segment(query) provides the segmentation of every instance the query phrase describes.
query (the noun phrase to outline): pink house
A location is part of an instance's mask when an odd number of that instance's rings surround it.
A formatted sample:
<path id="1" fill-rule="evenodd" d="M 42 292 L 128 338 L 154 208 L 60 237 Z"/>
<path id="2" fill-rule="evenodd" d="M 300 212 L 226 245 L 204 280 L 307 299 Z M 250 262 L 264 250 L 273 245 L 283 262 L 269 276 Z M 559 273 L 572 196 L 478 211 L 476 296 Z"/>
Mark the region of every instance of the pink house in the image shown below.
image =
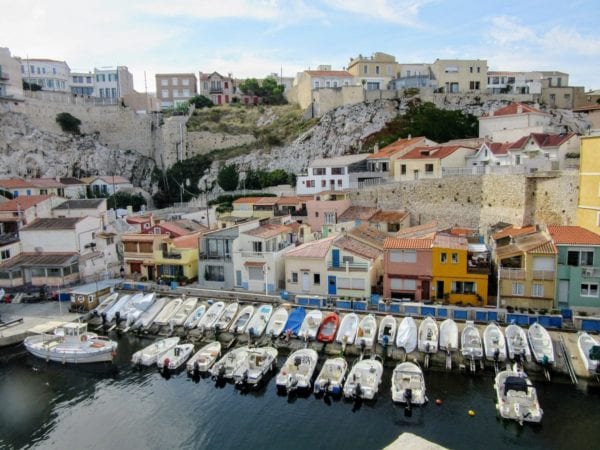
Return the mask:
<path id="1" fill-rule="evenodd" d="M 384 247 L 384 279 L 383 294 L 385 298 L 409 299 L 417 301 L 428 300 L 430 296 L 430 291 L 432 276 L 432 251 L 433 239 L 429 238 L 419 239 L 390 237 L 385 240 Z"/>
<path id="2" fill-rule="evenodd" d="M 307 217 L 306 221 L 311 228 L 312 232 L 321 231 L 323 225 L 335 225 L 337 222 L 337 217 L 339 216 L 351 206 L 351 201 L 346 198 L 338 200 L 310 200 L 306 202 Z"/>

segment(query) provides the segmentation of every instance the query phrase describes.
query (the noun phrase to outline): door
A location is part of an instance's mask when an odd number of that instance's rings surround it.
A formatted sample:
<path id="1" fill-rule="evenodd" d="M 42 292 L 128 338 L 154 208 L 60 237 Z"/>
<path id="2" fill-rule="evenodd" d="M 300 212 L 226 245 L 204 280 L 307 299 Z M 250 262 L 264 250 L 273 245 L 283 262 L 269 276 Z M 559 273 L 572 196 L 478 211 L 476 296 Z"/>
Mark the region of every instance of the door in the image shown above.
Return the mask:
<path id="1" fill-rule="evenodd" d="M 440 280 L 438 280 L 436 284 L 436 298 L 439 299 L 443 299 L 444 297 L 444 281 Z"/>
<path id="2" fill-rule="evenodd" d="M 335 267 L 340 267 L 340 253 L 339 249 L 334 248 L 333 250 L 332 248 L 332 266 Z"/>
<path id="3" fill-rule="evenodd" d="M 217 104 L 220 105 L 222 104 L 222 99 L 221 95 L 218 95 L 217 98 Z"/>
<path id="4" fill-rule="evenodd" d="M 153 266 L 148 266 L 147 271 L 148 269 L 148 280 L 150 281 L 154 280 L 154 275 L 155 271 Z"/>
<path id="5" fill-rule="evenodd" d="M 334 276 L 328 276 L 328 294 L 331 295 L 336 295 L 337 293 L 336 281 L 336 277 Z"/>
<path id="6" fill-rule="evenodd" d="M 310 290 L 310 276 L 309 272 L 303 272 L 302 281 L 302 291 L 305 292 L 309 292 Z"/>
<path id="7" fill-rule="evenodd" d="M 236 286 L 242 286 L 242 274 L 241 270 L 236 270 Z"/>
<path id="8" fill-rule="evenodd" d="M 422 290 L 422 299 L 425 300 L 429 300 L 430 298 L 430 281 L 428 280 L 423 280 L 421 284 Z"/>
<path id="9" fill-rule="evenodd" d="M 558 301 L 561 306 L 568 306 L 569 302 L 569 280 L 560 280 L 559 283 L 559 296 Z"/>

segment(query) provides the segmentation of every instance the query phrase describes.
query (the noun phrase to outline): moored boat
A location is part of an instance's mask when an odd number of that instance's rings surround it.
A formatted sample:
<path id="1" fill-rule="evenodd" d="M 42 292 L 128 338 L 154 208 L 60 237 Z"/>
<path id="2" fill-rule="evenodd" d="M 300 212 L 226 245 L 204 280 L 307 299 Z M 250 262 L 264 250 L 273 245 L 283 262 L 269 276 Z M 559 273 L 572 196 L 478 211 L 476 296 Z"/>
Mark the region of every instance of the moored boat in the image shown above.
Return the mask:
<path id="1" fill-rule="evenodd" d="M 121 308 L 125 307 L 130 300 L 132 295 L 125 294 L 116 301 L 108 308 L 104 310 L 101 314 L 101 316 L 105 322 L 109 323 L 113 321 L 117 313 L 120 315 Z"/>
<path id="2" fill-rule="evenodd" d="M 307 313 L 301 326 L 298 335 L 303 338 L 309 340 L 309 339 L 314 340 L 316 337 L 321 323 L 323 319 L 323 312 L 317 309 L 313 309 Z"/>
<path id="3" fill-rule="evenodd" d="M 295 351 L 289 356 L 278 374 L 276 378 L 276 383 L 278 390 L 289 393 L 297 389 L 309 389 L 312 384 L 312 377 L 316 368 L 318 357 L 316 350 L 306 348 Z"/>
<path id="4" fill-rule="evenodd" d="M 467 321 L 461 335 L 461 352 L 463 356 L 473 359 L 481 359 L 483 356 L 483 349 L 481 337 L 479 331 L 473 321 Z"/>
<path id="5" fill-rule="evenodd" d="M 327 343 L 334 341 L 339 324 L 339 315 L 334 312 L 327 314 L 323 320 L 319 328 L 317 336 L 317 341 Z"/>
<path id="6" fill-rule="evenodd" d="M 184 344 L 177 344 L 157 358 L 157 364 L 158 368 L 164 371 L 167 370 L 176 370 L 184 364 L 193 352 L 194 348 L 194 345 L 190 343 Z"/>
<path id="7" fill-rule="evenodd" d="M 600 343 L 586 332 L 580 332 L 578 339 L 578 347 L 582 361 L 586 370 L 591 373 L 596 373 L 600 372 Z"/>
<path id="8" fill-rule="evenodd" d="M 215 341 L 206 345 L 193 355 L 187 363 L 187 371 L 191 373 L 197 372 L 199 373 L 208 371 L 215 362 L 219 356 L 221 351 L 221 342 Z"/>
<path id="9" fill-rule="evenodd" d="M 446 319 L 440 324 L 439 345 L 439 349 L 447 351 L 453 351 L 458 350 L 459 346 L 459 336 L 458 327 L 455 321 L 451 319 Z"/>
<path id="10" fill-rule="evenodd" d="M 92 310 L 90 314 L 97 317 L 101 316 L 102 312 L 106 311 L 111 308 L 114 303 L 118 300 L 119 292 L 114 292 L 105 298 L 97 307 Z"/>
<path id="11" fill-rule="evenodd" d="M 527 332 L 528 338 L 530 344 L 533 357 L 538 364 L 547 365 L 552 365 L 555 361 L 553 345 L 549 332 L 537 322 L 530 326 Z"/>
<path id="12" fill-rule="evenodd" d="M 344 397 L 350 398 L 370 400 L 374 398 L 378 391 L 383 372 L 383 366 L 380 361 L 373 359 L 363 359 L 355 364 L 350 371 L 343 388 Z"/>
<path id="13" fill-rule="evenodd" d="M 277 337 L 282 333 L 288 318 L 288 312 L 285 307 L 281 306 L 274 311 L 267 325 L 266 329 L 266 333 L 268 336 Z"/>
<path id="14" fill-rule="evenodd" d="M 483 340 L 486 359 L 492 361 L 505 362 L 507 355 L 505 337 L 500 327 L 495 322 L 491 322 L 486 327 L 483 334 Z"/>
<path id="15" fill-rule="evenodd" d="M 153 322 L 156 317 L 164 307 L 168 299 L 165 296 L 154 301 L 154 303 L 145 311 L 144 311 L 132 326 L 131 328 L 136 329 L 144 329 L 150 326 Z"/>
<path id="16" fill-rule="evenodd" d="M 417 326 L 415 321 L 412 317 L 408 316 L 401 321 L 399 326 L 397 330 L 396 339 L 396 347 L 404 349 L 406 353 L 410 353 L 414 351 L 417 347 L 418 333 Z"/>
<path id="17" fill-rule="evenodd" d="M 274 370 L 278 351 L 272 347 L 249 348 L 246 359 L 233 371 L 233 378 L 236 383 L 240 385 L 249 385 L 254 386 L 258 385 L 269 371 Z"/>
<path id="18" fill-rule="evenodd" d="M 347 313 L 342 319 L 338 328 L 337 336 L 336 337 L 336 341 L 343 344 L 352 345 L 355 341 L 358 328 L 359 321 L 359 317 L 354 313 Z"/>
<path id="19" fill-rule="evenodd" d="M 246 346 L 244 347 L 235 348 L 226 354 L 211 367 L 210 372 L 212 376 L 218 378 L 231 379 L 235 370 L 241 365 L 242 365 L 247 357 L 249 348 Z"/>
<path id="20" fill-rule="evenodd" d="M 395 317 L 391 315 L 386 315 L 379 324 L 378 341 L 379 345 L 388 345 L 393 344 L 396 334 L 397 326 L 397 322 Z"/>
<path id="21" fill-rule="evenodd" d="M 518 372 L 511 370 L 506 370 L 498 373 L 495 378 L 494 387 L 496 391 L 497 399 L 496 407 L 499 414 L 502 418 L 514 420 L 521 424 L 524 422 L 540 422 L 543 415 L 543 411 L 539 404 L 536 391 L 528 377 L 525 376 L 523 372 Z"/>
<path id="22" fill-rule="evenodd" d="M 342 393 L 344 380 L 348 369 L 348 364 L 345 358 L 341 357 L 327 359 L 324 363 L 314 383 L 314 393 L 317 394 L 324 392 L 330 393 L 334 395 L 339 395 Z"/>
<path id="23" fill-rule="evenodd" d="M 283 330 L 284 334 L 292 336 L 297 336 L 301 326 L 306 314 L 304 307 L 300 306 L 289 312 L 288 318 Z"/>
<path id="24" fill-rule="evenodd" d="M 178 310 L 169 320 L 169 324 L 173 326 L 182 326 L 186 320 L 195 309 L 198 302 L 198 299 L 194 297 L 186 298 Z"/>
<path id="25" fill-rule="evenodd" d="M 357 330 L 357 336 L 355 340 L 356 345 L 367 348 L 372 348 L 374 343 L 377 336 L 377 321 L 372 314 L 368 314 L 360 320 Z"/>
<path id="26" fill-rule="evenodd" d="M 136 352 L 132 355 L 132 363 L 148 366 L 156 364 L 157 361 L 160 356 L 179 343 L 180 339 L 179 337 L 168 338 L 159 340 L 148 346 Z"/>
<path id="27" fill-rule="evenodd" d="M 225 305 L 223 301 L 219 301 L 212 304 L 201 318 L 198 323 L 197 328 L 203 331 L 208 330 L 213 328 L 225 309 Z"/>
<path id="28" fill-rule="evenodd" d="M 151 307 L 155 300 L 155 293 L 151 293 L 144 295 L 140 298 L 134 298 L 129 304 L 126 311 L 122 314 L 126 321 L 125 328 L 128 329 L 141 317 L 143 313 Z"/>
<path id="29" fill-rule="evenodd" d="M 241 309 L 233 323 L 230 328 L 230 331 L 234 333 L 242 334 L 246 331 L 247 326 L 255 312 L 255 307 L 251 305 L 248 305 Z"/>
<path id="30" fill-rule="evenodd" d="M 273 306 L 269 304 L 265 304 L 257 308 L 255 313 L 250 320 L 246 328 L 246 332 L 251 336 L 258 337 L 262 335 L 268 323 L 273 311 Z"/>
<path id="31" fill-rule="evenodd" d="M 418 350 L 425 353 L 436 353 L 438 348 L 438 338 L 439 332 L 437 324 L 435 320 L 431 316 L 427 316 L 421 323 L 418 330 Z"/>
<path id="32" fill-rule="evenodd" d="M 234 302 L 229 304 L 223 309 L 222 313 L 218 319 L 214 324 L 213 328 L 217 330 L 227 330 L 231 325 L 238 313 L 239 306 L 239 302 Z"/>
<path id="33" fill-rule="evenodd" d="M 175 315 L 181 306 L 184 301 L 180 298 L 175 298 L 177 299 L 169 300 L 164 307 L 156 317 L 153 322 L 153 324 L 159 326 L 163 326 L 168 324 L 170 319 Z"/>
<path id="34" fill-rule="evenodd" d="M 518 357 L 527 361 L 531 361 L 531 352 L 528 345 L 526 333 L 520 326 L 513 324 L 506 326 L 505 332 L 508 356 L 511 360 Z"/>
<path id="35" fill-rule="evenodd" d="M 191 329 L 195 328 L 203 315 L 206 311 L 206 304 L 200 304 L 188 317 L 185 321 L 183 325 L 185 329 Z"/>
<path id="36" fill-rule="evenodd" d="M 422 370 L 419 366 L 411 362 L 405 362 L 397 365 L 394 370 L 392 376 L 392 386 L 391 384 L 392 401 L 409 405 L 422 405 L 427 402 L 425 382 Z"/>

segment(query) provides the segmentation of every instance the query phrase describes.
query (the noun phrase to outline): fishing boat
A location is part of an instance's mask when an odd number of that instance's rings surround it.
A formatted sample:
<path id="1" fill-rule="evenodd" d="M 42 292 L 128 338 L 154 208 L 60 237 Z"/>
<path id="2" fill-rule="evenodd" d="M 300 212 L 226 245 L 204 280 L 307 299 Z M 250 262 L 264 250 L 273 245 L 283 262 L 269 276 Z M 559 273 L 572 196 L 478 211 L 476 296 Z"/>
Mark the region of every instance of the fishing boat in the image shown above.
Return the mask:
<path id="1" fill-rule="evenodd" d="M 473 321 L 467 321 L 461 335 L 461 352 L 463 356 L 473 359 L 481 359 L 483 356 L 483 349 L 481 337 L 479 331 Z"/>
<path id="2" fill-rule="evenodd" d="M 272 347 L 261 347 L 248 350 L 247 357 L 233 372 L 233 378 L 237 385 L 248 385 L 255 386 L 259 384 L 268 372 L 274 370 L 278 351 Z"/>
<path id="3" fill-rule="evenodd" d="M 287 321 L 282 332 L 286 335 L 293 336 L 297 336 L 299 332 L 301 326 L 306 314 L 304 307 L 300 306 L 289 313 Z"/>
<path id="4" fill-rule="evenodd" d="M 578 339 L 578 347 L 582 361 L 586 370 L 591 373 L 596 373 L 600 372 L 600 343 L 586 332 L 580 332 Z"/>
<path id="5" fill-rule="evenodd" d="M 299 336 L 307 340 L 311 339 L 312 340 L 316 339 L 317 334 L 320 326 L 323 319 L 323 312 L 317 309 L 313 309 L 307 313 L 299 331 Z"/>
<path id="6" fill-rule="evenodd" d="M 160 356 L 179 343 L 180 337 L 170 337 L 172 338 L 161 339 L 146 347 L 136 352 L 132 355 L 132 363 L 148 366 L 155 364 Z"/>
<path id="7" fill-rule="evenodd" d="M 327 359 L 324 363 L 314 383 L 314 394 L 325 393 L 330 393 L 334 395 L 341 395 L 343 388 L 343 384 L 348 368 L 348 364 L 345 358 L 341 357 Z"/>
<path id="8" fill-rule="evenodd" d="M 492 361 L 505 362 L 507 355 L 505 337 L 500 327 L 494 322 L 492 322 L 486 326 L 483 335 L 483 340 L 486 359 Z"/>
<path id="9" fill-rule="evenodd" d="M 36 357 L 55 362 L 79 364 L 85 363 L 108 362 L 112 361 L 117 349 L 117 343 L 105 337 L 101 337 L 94 333 L 87 332 L 87 323 L 66 323 L 54 330 L 54 334 L 46 334 L 30 336 L 23 340 L 26 350 Z"/>
<path id="10" fill-rule="evenodd" d="M 527 361 L 531 361 L 531 352 L 528 345 L 526 333 L 520 326 L 513 324 L 506 326 L 505 332 L 508 355 L 511 360 L 517 357 L 522 358 Z"/>
<path id="11" fill-rule="evenodd" d="M 222 313 L 218 319 L 211 328 L 215 328 L 217 330 L 227 330 L 231 325 L 237 314 L 238 314 L 239 304 L 238 302 L 234 302 L 229 304 L 224 308 Z"/>
<path id="12" fill-rule="evenodd" d="M 186 298 L 176 313 L 170 318 L 169 323 L 173 326 L 182 326 L 186 320 L 195 309 L 198 302 L 198 299 L 194 297 Z"/>
<path id="13" fill-rule="evenodd" d="M 206 345 L 193 355 L 187 363 L 187 371 L 191 373 L 198 372 L 207 372 L 217 359 L 219 357 L 221 350 L 221 342 L 215 341 Z"/>
<path id="14" fill-rule="evenodd" d="M 536 322 L 530 326 L 527 332 L 528 337 L 532 352 L 533 357 L 538 364 L 549 365 L 554 364 L 555 360 L 552 340 L 547 330 L 543 326 Z"/>
<path id="15" fill-rule="evenodd" d="M 201 318 L 198 323 L 197 328 L 203 331 L 213 328 L 223 312 L 225 308 L 225 302 L 219 301 L 212 304 Z"/>
<path id="16" fill-rule="evenodd" d="M 119 312 L 120 317 L 120 309 L 124 307 L 131 299 L 131 295 L 127 294 L 122 296 L 108 308 L 104 310 L 101 314 L 101 316 L 104 322 L 109 323 L 115 319 L 115 315 Z"/>
<path id="17" fill-rule="evenodd" d="M 355 364 L 351 370 L 344 385 L 343 393 L 345 398 L 351 398 L 369 400 L 373 399 L 377 393 L 381 382 L 383 371 L 383 366 L 380 361 L 372 359 L 363 359 Z"/>
<path id="18" fill-rule="evenodd" d="M 241 365 L 242 365 L 247 357 L 249 348 L 247 347 L 242 347 L 236 348 L 230 351 L 214 364 L 210 370 L 211 376 L 218 378 L 231 379 L 235 370 Z"/>
<path id="19" fill-rule="evenodd" d="M 251 305 L 247 305 L 246 307 L 242 308 L 238 315 L 231 326 L 230 329 L 231 332 L 240 334 L 244 333 L 248 324 L 255 312 L 255 307 Z"/>
<path id="20" fill-rule="evenodd" d="M 392 400 L 395 402 L 409 405 L 422 405 L 427 402 L 425 382 L 422 370 L 418 365 L 411 362 L 405 362 L 397 365 L 394 370 L 392 376 L 392 386 L 391 384 Z"/>
<path id="21" fill-rule="evenodd" d="M 418 350 L 422 352 L 429 353 L 436 353 L 438 348 L 438 335 L 439 333 L 437 324 L 435 320 L 431 316 L 427 316 L 421 323 L 419 327 L 418 340 Z"/>
<path id="22" fill-rule="evenodd" d="M 410 353 L 414 351 L 417 347 L 417 339 L 418 335 L 417 326 L 415 321 L 412 317 L 408 316 L 401 321 L 399 326 L 397 330 L 396 339 L 396 347 L 404 349 L 406 353 Z"/>
<path id="23" fill-rule="evenodd" d="M 165 306 L 156 317 L 153 322 L 153 324 L 159 326 L 163 326 L 168 324 L 170 319 L 175 315 L 183 303 L 183 298 L 177 298 L 167 302 Z"/>
<path id="24" fill-rule="evenodd" d="M 190 343 L 180 344 L 176 345 L 157 358 L 157 364 L 158 368 L 164 371 L 169 370 L 177 370 L 183 365 L 194 351 L 194 345 Z"/>
<path id="25" fill-rule="evenodd" d="M 183 325 L 185 329 L 191 329 L 195 328 L 203 315 L 206 311 L 206 304 L 200 304 L 188 317 L 185 321 Z"/>
<path id="26" fill-rule="evenodd" d="M 135 321 L 131 327 L 133 329 L 144 329 L 149 327 L 153 322 L 156 317 L 164 307 L 168 299 L 165 296 L 154 301 L 147 310 L 142 313 L 139 318 Z"/>
<path id="27" fill-rule="evenodd" d="M 440 324 L 439 347 L 442 350 L 447 351 L 451 351 L 458 350 L 459 346 L 459 336 L 458 327 L 455 321 L 451 319 L 446 319 Z"/>
<path id="28" fill-rule="evenodd" d="M 281 306 L 274 311 L 267 325 L 266 330 L 266 335 L 274 337 L 278 337 L 282 333 L 286 323 L 288 319 L 288 312 L 285 307 Z"/>
<path id="29" fill-rule="evenodd" d="M 129 304 L 126 311 L 122 315 L 126 320 L 125 328 L 128 329 L 140 318 L 143 313 L 151 307 L 155 300 L 155 293 L 151 293 L 144 295 L 140 298 L 134 298 Z"/>
<path id="30" fill-rule="evenodd" d="M 358 328 L 359 321 L 359 317 L 354 313 L 347 313 L 342 319 L 339 326 L 336 338 L 337 342 L 345 344 L 352 345 L 355 341 Z"/>
<path id="31" fill-rule="evenodd" d="M 506 370 L 498 373 L 495 379 L 494 386 L 497 396 L 497 401 L 496 405 L 497 411 L 502 418 L 514 420 L 522 424 L 525 422 L 540 422 L 542 418 L 543 413 L 538 400 L 536 391 L 529 378 L 525 376 L 523 372 L 518 372 L 511 370 Z"/>
<path id="32" fill-rule="evenodd" d="M 266 304 L 259 307 L 254 315 L 250 320 L 246 328 L 247 333 L 251 336 L 258 337 L 262 335 L 268 323 L 273 311 L 273 306 L 269 304 Z"/>
<path id="33" fill-rule="evenodd" d="M 114 303 L 118 300 L 119 292 L 114 292 L 104 299 L 97 307 L 92 310 L 90 314 L 93 316 L 100 317 L 103 312 L 106 311 L 112 307 Z"/>
<path id="34" fill-rule="evenodd" d="M 327 314 L 323 320 L 319 328 L 317 336 L 317 341 L 327 343 L 334 341 L 339 324 L 339 315 L 334 312 Z"/>
<path id="35" fill-rule="evenodd" d="M 312 377 L 316 368 L 318 358 L 317 351 L 306 348 L 295 351 L 289 356 L 276 378 L 277 389 L 289 393 L 297 389 L 308 389 L 311 387 Z"/>
<path id="36" fill-rule="evenodd" d="M 394 316 L 390 315 L 386 315 L 379 324 L 378 343 L 382 345 L 386 346 L 393 343 L 396 335 L 397 326 L 397 322 Z"/>

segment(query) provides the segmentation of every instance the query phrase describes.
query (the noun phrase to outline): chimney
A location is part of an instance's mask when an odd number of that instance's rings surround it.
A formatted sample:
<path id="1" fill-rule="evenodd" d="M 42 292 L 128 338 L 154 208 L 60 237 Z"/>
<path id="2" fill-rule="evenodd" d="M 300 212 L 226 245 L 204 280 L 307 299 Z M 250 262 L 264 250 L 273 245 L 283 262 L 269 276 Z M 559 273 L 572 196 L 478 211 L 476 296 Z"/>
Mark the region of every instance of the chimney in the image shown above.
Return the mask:
<path id="1" fill-rule="evenodd" d="M 523 112 L 523 108 L 522 104 L 518 104 L 517 109 L 517 114 L 522 114 Z"/>

